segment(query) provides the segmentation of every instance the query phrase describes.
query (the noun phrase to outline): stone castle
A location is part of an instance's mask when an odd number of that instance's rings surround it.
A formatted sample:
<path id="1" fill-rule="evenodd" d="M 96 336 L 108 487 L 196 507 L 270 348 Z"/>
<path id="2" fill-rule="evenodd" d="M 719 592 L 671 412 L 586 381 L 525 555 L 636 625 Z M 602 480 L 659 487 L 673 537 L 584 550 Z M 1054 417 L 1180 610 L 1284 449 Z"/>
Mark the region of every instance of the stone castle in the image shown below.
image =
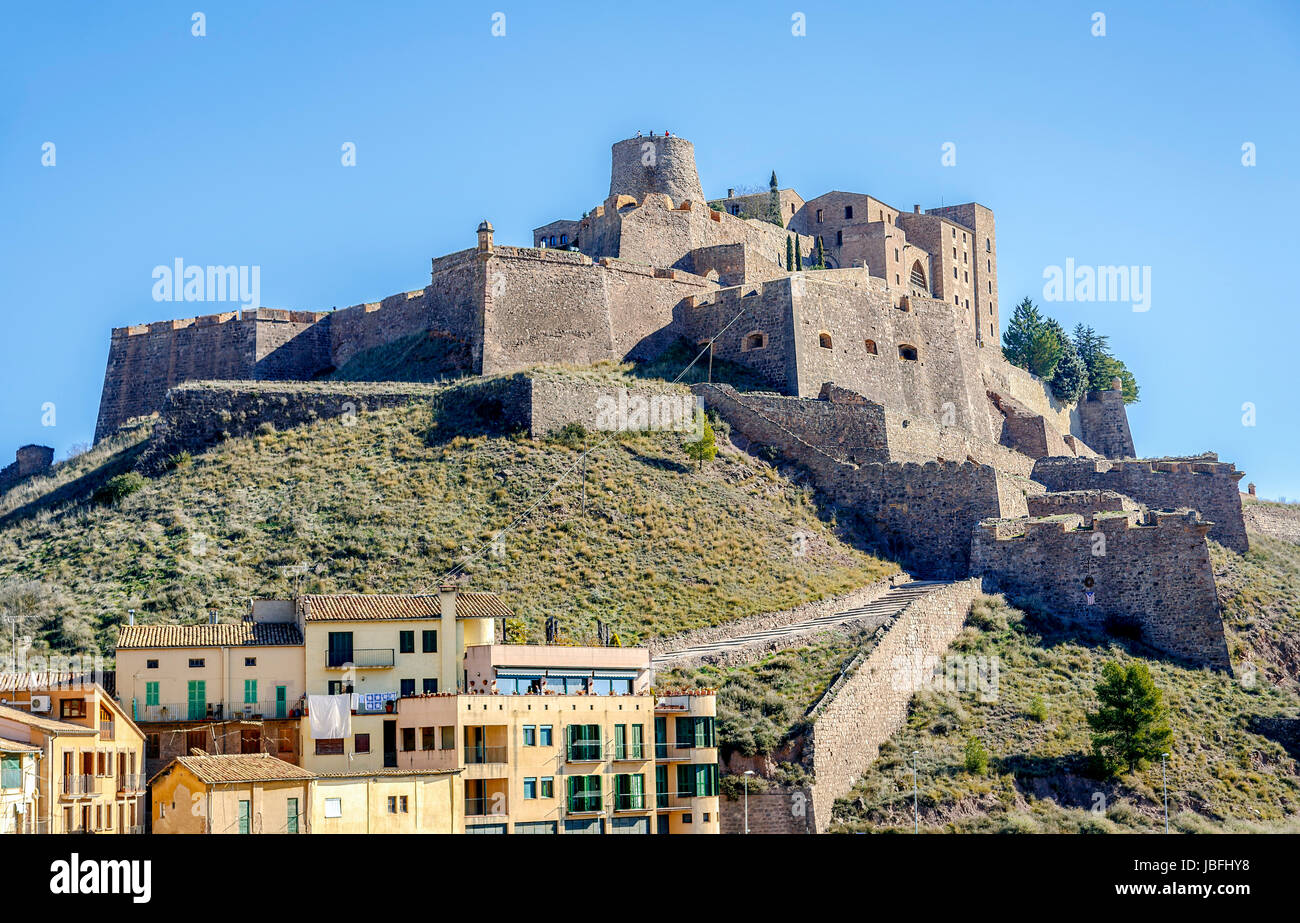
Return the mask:
<path id="1" fill-rule="evenodd" d="M 498 246 L 489 221 L 478 226 L 475 246 L 433 259 L 428 286 L 330 313 L 262 308 L 114 329 L 95 439 L 103 439 L 130 418 L 160 410 L 191 381 L 303 382 L 366 367 L 366 358 L 413 339 L 436 346 L 432 375 L 483 376 L 522 372 L 540 364 L 652 359 L 682 341 L 757 376 L 769 390 L 741 392 L 725 384 L 697 384 L 694 391 L 729 422 L 739 444 L 769 448 L 806 470 L 829 503 L 860 519 L 873 539 L 919 573 L 946 578 L 980 576 L 986 587 L 1041 600 L 1088 623 L 1125 626 L 1172 655 L 1229 668 L 1205 538 L 1246 550 L 1236 468 L 1212 456 L 1138 461 L 1119 386 L 1063 406 L 1040 380 L 1004 361 L 999 346 L 997 250 L 993 211 L 977 203 L 903 212 L 867 194 L 833 191 L 807 201 L 792 190 L 705 200 L 690 142 L 674 136 L 628 138 L 613 144 L 609 196 L 580 218 L 556 220 L 534 230 L 533 247 Z M 544 404 L 529 390 L 531 419 L 590 421 L 589 400 Z M 789 265 L 796 245 L 805 263 Z"/>

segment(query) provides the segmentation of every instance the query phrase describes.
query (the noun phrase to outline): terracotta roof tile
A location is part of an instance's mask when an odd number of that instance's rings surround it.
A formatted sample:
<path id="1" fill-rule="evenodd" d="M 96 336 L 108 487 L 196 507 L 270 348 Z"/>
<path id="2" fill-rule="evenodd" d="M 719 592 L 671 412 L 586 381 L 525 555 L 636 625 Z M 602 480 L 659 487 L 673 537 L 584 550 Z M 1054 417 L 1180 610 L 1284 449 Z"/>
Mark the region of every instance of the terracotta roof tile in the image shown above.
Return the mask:
<path id="1" fill-rule="evenodd" d="M 46 731 L 57 732 L 61 734 L 73 734 L 94 735 L 98 732 L 90 727 L 33 713 L 6 705 L 0 705 L 0 719 L 6 719 L 16 721 Z"/>
<path id="2" fill-rule="evenodd" d="M 304 781 L 316 778 L 312 772 L 268 754 L 226 754 L 222 755 L 188 756 L 179 757 L 153 777 L 164 775 L 174 763 L 182 765 L 201 781 L 208 784 L 263 781 Z"/>
<path id="3" fill-rule="evenodd" d="M 21 752 L 41 752 L 41 748 L 32 744 L 24 743 L 0 737 L 0 752 L 12 753 Z"/>
<path id="4" fill-rule="evenodd" d="M 305 621 L 435 619 L 441 616 L 440 598 L 435 594 L 411 595 L 381 594 L 362 595 L 304 595 L 298 599 Z M 458 591 L 457 598 L 457 618 L 479 618 L 514 617 L 514 612 L 494 593 Z"/>
<path id="5" fill-rule="evenodd" d="M 183 625 L 146 625 L 120 626 L 117 645 L 118 649 L 260 646 L 291 646 L 304 644 L 302 635 L 295 623 L 241 621 L 234 623 Z"/>

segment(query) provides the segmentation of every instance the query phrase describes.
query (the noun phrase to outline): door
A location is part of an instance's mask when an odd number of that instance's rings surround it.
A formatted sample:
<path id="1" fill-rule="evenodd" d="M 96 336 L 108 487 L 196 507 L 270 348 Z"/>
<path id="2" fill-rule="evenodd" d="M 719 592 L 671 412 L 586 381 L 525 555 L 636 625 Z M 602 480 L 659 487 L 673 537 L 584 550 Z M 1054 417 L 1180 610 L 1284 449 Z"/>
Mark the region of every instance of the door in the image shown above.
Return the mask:
<path id="1" fill-rule="evenodd" d="M 655 717 L 654 724 L 656 751 L 656 759 L 662 759 L 668 757 L 667 746 L 667 730 L 666 717 Z"/>
<path id="2" fill-rule="evenodd" d="M 330 632 L 328 636 L 328 667 L 338 667 L 353 662 L 353 634 L 349 632 Z"/>
<path id="3" fill-rule="evenodd" d="M 656 820 L 656 834 L 666 835 L 670 833 L 669 814 L 658 814 Z"/>
<path id="4" fill-rule="evenodd" d="M 205 681 L 189 681 L 188 686 L 188 720 L 201 720 L 206 718 L 206 702 Z"/>
<path id="5" fill-rule="evenodd" d="M 383 726 L 384 768 L 396 768 L 398 764 L 397 759 L 397 734 L 396 721 L 385 720 Z"/>
<path id="6" fill-rule="evenodd" d="M 275 717 L 281 719 L 287 717 L 287 687 L 282 685 L 275 686 Z"/>

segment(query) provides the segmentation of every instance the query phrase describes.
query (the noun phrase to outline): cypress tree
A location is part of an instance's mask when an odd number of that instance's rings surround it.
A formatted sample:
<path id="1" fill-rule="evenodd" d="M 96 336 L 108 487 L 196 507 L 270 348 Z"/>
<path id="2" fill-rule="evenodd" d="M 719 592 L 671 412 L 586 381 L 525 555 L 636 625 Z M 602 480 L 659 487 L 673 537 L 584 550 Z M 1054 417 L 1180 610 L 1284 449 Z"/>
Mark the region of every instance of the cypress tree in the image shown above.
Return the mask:
<path id="1" fill-rule="evenodd" d="M 802 264 L 801 241 L 797 236 L 794 243 L 795 253 L 794 271 L 802 271 Z"/>
<path id="2" fill-rule="evenodd" d="M 787 235 L 786 258 L 785 268 L 789 271 L 793 271 L 794 261 L 794 245 L 791 237 Z"/>

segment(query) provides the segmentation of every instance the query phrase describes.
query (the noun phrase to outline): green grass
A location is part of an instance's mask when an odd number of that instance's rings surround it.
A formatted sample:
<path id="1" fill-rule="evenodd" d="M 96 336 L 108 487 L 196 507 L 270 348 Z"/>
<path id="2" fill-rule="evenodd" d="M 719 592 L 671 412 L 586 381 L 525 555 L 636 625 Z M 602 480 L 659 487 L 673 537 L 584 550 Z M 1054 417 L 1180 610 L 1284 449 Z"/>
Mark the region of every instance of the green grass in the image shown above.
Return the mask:
<path id="1" fill-rule="evenodd" d="M 655 679 L 660 688 L 713 688 L 717 690 L 717 726 L 721 755 L 724 760 L 733 752 L 748 757 L 780 753 L 781 760 L 798 762 L 799 756 L 797 741 L 805 726 L 805 712 L 840 674 L 841 667 L 870 641 L 872 633 L 830 631 L 813 637 L 811 643 L 770 654 L 754 663 L 731 667 L 703 666 L 662 671 Z"/>
<path id="2" fill-rule="evenodd" d="M 42 580 L 52 601 L 44 619 L 25 628 L 43 645 L 112 647 L 116 627 L 134 607 L 141 622 L 194 621 L 215 607 L 224 620 L 243 616 L 249 596 L 286 596 L 298 585 L 305 592 L 422 592 L 435 590 L 442 576 L 531 507 L 534 513 L 505 536 L 500 558 L 485 550 L 464 567 L 474 588 L 500 592 L 524 620 L 532 640 L 540 640 L 542 619 L 554 613 L 571 641 L 594 640 L 596 617 L 610 625 L 624 644 L 824 598 L 877 580 L 898 568 L 850 547 L 819 517 L 809 493 L 760 462 L 730 451 L 696 473 L 675 435 L 642 436 L 609 442 L 587 458 L 586 516 L 576 472 L 578 448 L 511 435 L 430 438 L 432 411 L 426 404 L 361 415 L 352 427 L 333 421 L 231 441 L 174 467 L 113 504 L 95 503 L 91 496 L 140 446 L 136 443 L 95 455 L 96 466 L 80 474 L 81 492 L 65 490 L 57 505 L 32 495 L 0 525 L 0 587 Z M 805 557 L 791 555 L 791 536 L 800 530 L 811 535 Z"/>
<path id="3" fill-rule="evenodd" d="M 1032 616 L 1007 606 L 1000 596 L 978 599 L 971 620 L 949 652 L 999 658 L 999 682 L 993 701 L 982 701 L 970 694 L 927 692 L 914 696 L 906 726 L 882 747 L 880 758 L 836 808 L 837 831 L 899 831 L 913 827 L 911 751 L 918 751 L 921 826 L 932 832 L 1106 832 L 1163 830 L 1160 764 L 1106 782 L 1089 776 L 1090 733 L 1084 715 L 1096 705 L 1094 691 L 1103 663 L 1138 656 L 1114 639 L 1081 635 L 1042 616 Z M 1169 771 L 1169 806 L 1174 825 L 1181 830 L 1297 830 L 1300 790 L 1295 754 L 1295 729 L 1300 702 L 1291 691 L 1260 682 L 1250 689 L 1238 679 L 1157 660 L 1147 661 L 1170 709 L 1174 742 Z M 978 737 L 991 758 L 987 775 L 965 770 L 964 751 L 970 736 Z"/>
<path id="4" fill-rule="evenodd" d="M 1253 533 L 1249 535 L 1250 551 L 1243 557 L 1211 541 L 1211 556 L 1224 614 L 1225 628 L 1234 662 L 1253 665 L 1261 682 L 1284 685 L 1294 690 L 1300 685 L 1300 545 Z"/>

